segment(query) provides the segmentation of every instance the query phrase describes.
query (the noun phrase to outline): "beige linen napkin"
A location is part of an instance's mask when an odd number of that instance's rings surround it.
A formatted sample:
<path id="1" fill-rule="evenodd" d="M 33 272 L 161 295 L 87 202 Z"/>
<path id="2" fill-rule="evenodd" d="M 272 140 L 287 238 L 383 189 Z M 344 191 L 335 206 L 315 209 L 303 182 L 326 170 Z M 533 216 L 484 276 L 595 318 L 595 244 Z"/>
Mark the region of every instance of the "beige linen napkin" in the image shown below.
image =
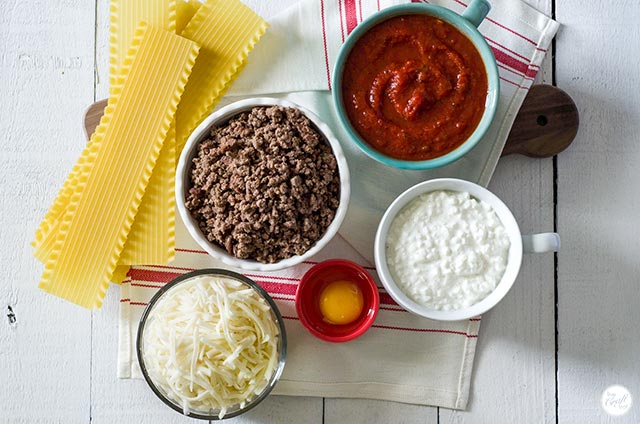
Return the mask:
<path id="1" fill-rule="evenodd" d="M 336 120 L 329 93 L 330 73 L 341 43 L 355 25 L 370 14 L 399 1 L 304 0 L 270 19 L 270 29 L 251 55 L 245 69 L 225 98 L 225 104 L 247 95 L 270 95 L 288 99 L 314 111 L 330 126 L 343 145 L 352 176 L 352 200 L 349 213 L 339 235 L 313 260 L 279 272 L 245 274 L 257 281 L 272 295 L 285 318 L 288 338 L 287 365 L 274 394 L 369 398 L 461 409 L 466 408 L 480 318 L 454 323 L 437 322 L 417 317 L 403 310 L 381 289 L 381 309 L 373 327 L 359 339 L 343 344 L 333 344 L 321 341 L 308 334 L 297 319 L 293 301 L 296 285 L 300 278 L 315 262 L 330 258 L 345 258 L 364 265 L 377 278 L 371 262 L 370 242 L 381 213 L 396 195 L 415 182 L 441 175 L 461 177 L 487 185 L 515 116 L 538 70 L 543 57 L 558 27 L 556 23 L 518 0 L 492 0 L 493 10 L 480 28 L 491 46 L 498 61 L 501 80 L 501 95 L 496 118 L 485 139 L 465 158 L 438 171 L 420 173 L 394 170 L 378 165 L 349 144 Z M 157 289 L 179 274 L 204 267 L 226 267 L 203 252 L 190 237 L 179 220 L 176 228 L 178 249 L 175 262 L 165 267 L 133 267 L 122 286 L 118 372 L 120 378 L 140 378 L 140 373 L 135 354 L 135 341 L 138 323 L 144 307 Z M 466 6 L 459 0 L 433 0 L 439 4 L 461 13 Z"/>

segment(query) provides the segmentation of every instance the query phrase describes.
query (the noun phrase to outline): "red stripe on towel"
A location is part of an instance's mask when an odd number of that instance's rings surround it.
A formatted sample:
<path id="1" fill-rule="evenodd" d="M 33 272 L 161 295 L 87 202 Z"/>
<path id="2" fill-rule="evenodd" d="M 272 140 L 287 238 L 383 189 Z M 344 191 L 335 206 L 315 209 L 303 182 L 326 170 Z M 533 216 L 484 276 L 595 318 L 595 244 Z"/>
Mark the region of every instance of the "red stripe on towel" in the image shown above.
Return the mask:
<path id="1" fill-rule="evenodd" d="M 501 76 L 500 75 L 499 79 L 513 85 L 517 87 L 517 88 L 528 89 L 528 87 L 523 86 L 507 79 Z"/>
<path id="2" fill-rule="evenodd" d="M 166 283 L 184 274 L 185 273 L 180 273 L 164 271 L 153 271 L 141 269 L 133 269 L 133 267 L 130 271 L 131 278 L 137 282 L 145 282 Z M 131 285 L 138 284 L 133 282 L 132 282 Z"/>
<path id="3" fill-rule="evenodd" d="M 291 295 L 295 295 L 297 287 L 297 284 L 285 284 L 269 282 L 267 281 L 255 280 L 262 288 L 270 294 Z"/>
<path id="4" fill-rule="evenodd" d="M 358 21 L 356 7 L 356 0 L 345 0 L 344 4 L 346 25 L 347 32 L 348 36 L 357 25 Z"/>
<path id="5" fill-rule="evenodd" d="M 514 74 L 522 77 L 529 80 L 533 80 L 535 79 L 524 74 L 523 73 L 510 68 L 499 63 L 498 62 L 497 66 L 505 70 Z"/>
<path id="6" fill-rule="evenodd" d="M 131 283 L 131 286 L 147 288 L 159 288 L 157 289 L 164 287 L 164 284 L 153 284 L 135 283 Z"/>
<path id="7" fill-rule="evenodd" d="M 486 19 L 490 22 L 501 28 L 502 28 L 515 35 L 534 45 L 535 46 L 537 46 L 537 43 L 527 37 L 508 27 L 496 21 L 491 18 L 487 17 Z M 466 7 L 467 7 L 467 4 L 460 0 L 453 0 L 457 3 Z M 546 51 L 544 50 L 536 47 L 536 49 L 543 51 Z"/>
<path id="8" fill-rule="evenodd" d="M 400 307 L 395 308 L 383 306 L 379 306 L 381 307 L 379 309 L 388 311 L 403 312 L 409 312 L 404 309 Z"/>
<path id="9" fill-rule="evenodd" d="M 329 65 L 328 52 L 327 43 L 326 30 L 325 15 L 324 4 L 324 0 L 320 0 L 321 12 L 322 31 L 324 48 L 325 62 L 327 77 L 328 89 L 331 90 L 330 70 Z"/>
<path id="10" fill-rule="evenodd" d="M 281 277 L 269 275 L 248 274 L 243 274 L 246 276 L 251 278 L 272 279 L 277 280 L 288 281 L 299 282 L 300 280 L 299 278 Z"/>
<path id="11" fill-rule="evenodd" d="M 286 301 L 290 302 L 294 302 L 296 300 L 293 298 L 289 298 L 277 296 L 273 296 L 272 294 L 271 298 L 275 300 Z"/>
<path id="12" fill-rule="evenodd" d="M 487 17 L 487 20 L 504 29 L 516 35 L 537 47 L 536 48 L 536 49 L 541 51 L 546 52 L 546 50 L 538 48 L 536 42 L 530 39 L 510 28 L 504 25 L 499 23 L 491 18 Z"/>
<path id="13" fill-rule="evenodd" d="M 451 330 L 437 329 L 412 328 L 408 327 L 387 326 L 383 325 L 373 324 L 372 327 L 373 328 L 385 329 L 399 331 L 421 332 L 432 333 L 438 333 L 449 334 L 462 335 L 468 338 L 477 338 L 479 335 L 468 334 L 464 332 Z M 297 316 L 289 316 L 284 315 L 282 316 L 284 319 L 300 321 Z"/>
<path id="14" fill-rule="evenodd" d="M 148 267 L 151 267 L 165 269 L 171 269 L 188 271 L 192 271 L 196 270 L 196 268 L 192 268 L 178 267 L 173 266 L 155 265 L 148 265 Z"/>
<path id="15" fill-rule="evenodd" d="M 169 270 L 191 270 L 188 268 L 181 268 L 169 266 L 158 266 L 165 270 L 130 269 L 130 275 L 131 279 L 136 281 L 131 283 L 132 286 L 152 288 L 159 288 L 163 285 L 144 284 L 147 283 L 155 283 L 164 284 L 184 274 L 186 272 L 172 272 Z M 295 295 L 297 284 L 300 280 L 296 278 L 254 274 L 244 274 L 251 278 L 268 292 L 271 294 Z M 395 307 L 399 306 L 388 293 L 382 292 L 379 295 L 381 304 Z M 269 280 L 277 280 L 275 281 L 267 281 Z"/>
<path id="16" fill-rule="evenodd" d="M 489 42 L 511 53 L 520 58 L 525 60 L 528 65 L 531 61 L 526 57 L 508 48 L 502 44 L 499 43 L 485 36 L 485 39 Z"/>
<path id="17" fill-rule="evenodd" d="M 521 61 L 509 55 L 501 50 L 496 48 L 492 48 L 493 53 L 497 61 L 507 66 L 524 74 L 526 74 L 529 69 L 529 64 Z"/>
<path id="18" fill-rule="evenodd" d="M 420 332 L 443 333 L 450 334 L 463 335 L 469 338 L 477 338 L 479 335 L 471 335 L 464 332 L 456 331 L 453 330 L 435 329 L 407 328 L 403 327 L 387 326 L 383 325 L 373 324 L 372 327 L 377 328 L 395 330 L 407 331 Z"/>
<path id="19" fill-rule="evenodd" d="M 338 0 L 338 7 L 340 19 L 341 39 L 344 44 L 345 39 L 343 13 L 343 5 L 341 0 Z"/>
<path id="20" fill-rule="evenodd" d="M 132 286 L 151 288 L 161 288 L 164 284 L 184 274 L 184 273 L 164 271 L 156 271 L 140 269 L 133 269 L 129 272 L 131 273 L 131 278 L 136 281 L 131 283 Z M 290 295 L 294 295 L 297 287 L 297 280 L 293 283 L 282 283 L 266 281 L 262 279 L 254 279 L 256 283 L 270 293 Z M 272 278 L 268 276 L 260 276 L 260 278 Z M 146 284 L 144 283 L 158 283 L 156 284 Z"/>
<path id="21" fill-rule="evenodd" d="M 389 294 L 385 293 L 381 293 L 379 294 L 380 302 L 381 304 L 395 306 L 399 306 L 393 299 Z"/>
<path id="22" fill-rule="evenodd" d="M 181 252 L 192 253 L 203 254 L 207 254 L 207 252 L 202 250 L 198 250 L 186 249 L 177 248 L 174 250 Z"/>

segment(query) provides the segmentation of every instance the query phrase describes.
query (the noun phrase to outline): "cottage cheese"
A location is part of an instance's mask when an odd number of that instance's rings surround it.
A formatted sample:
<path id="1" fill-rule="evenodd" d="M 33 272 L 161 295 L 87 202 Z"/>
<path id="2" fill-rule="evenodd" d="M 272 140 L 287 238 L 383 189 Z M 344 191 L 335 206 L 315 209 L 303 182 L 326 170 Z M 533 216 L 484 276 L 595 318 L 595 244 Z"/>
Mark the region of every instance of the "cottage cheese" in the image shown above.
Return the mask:
<path id="1" fill-rule="evenodd" d="M 386 257 L 391 275 L 401 290 L 409 297 L 419 304 L 439 310 L 455 310 L 470 306 L 482 300 L 496 287 L 505 271 L 510 243 L 506 230 L 490 205 L 471 197 L 467 192 L 435 191 L 417 197 L 401 210 L 392 223 L 387 236 Z"/>

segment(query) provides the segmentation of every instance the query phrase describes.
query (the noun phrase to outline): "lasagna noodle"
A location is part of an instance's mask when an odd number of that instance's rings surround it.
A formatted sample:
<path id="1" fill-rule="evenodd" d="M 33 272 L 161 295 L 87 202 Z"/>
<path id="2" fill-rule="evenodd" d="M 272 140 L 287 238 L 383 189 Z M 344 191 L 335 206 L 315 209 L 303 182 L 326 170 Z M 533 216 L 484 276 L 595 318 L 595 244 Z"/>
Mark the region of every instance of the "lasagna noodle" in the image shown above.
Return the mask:
<path id="1" fill-rule="evenodd" d="M 167 264 L 175 258 L 175 161 L 176 157 L 175 146 L 175 127 L 173 121 L 165 139 L 156 164 L 141 202 L 119 260 L 119 265 L 150 264 L 160 265 Z"/>
<path id="2" fill-rule="evenodd" d="M 175 130 L 170 130 L 164 143 L 133 224 L 119 263 L 123 265 L 140 264 L 166 264 L 172 260 L 175 254 L 175 210 L 174 187 L 175 151 Z M 151 26 L 176 32 L 177 2 L 183 3 L 183 0 L 111 0 L 110 53 L 110 69 L 112 76 L 116 73 L 121 65 L 127 48 L 131 42 L 133 32 L 140 21 L 145 21 Z M 111 82 L 115 84 L 113 77 Z"/>
<path id="3" fill-rule="evenodd" d="M 201 50 L 179 106 L 176 119 L 176 151 L 179 156 L 190 134 L 212 109 L 244 64 L 249 53 L 266 30 L 268 24 L 250 9 L 237 0 L 209 0 L 202 5 L 183 31 L 181 35 L 201 45 Z"/>
<path id="4" fill-rule="evenodd" d="M 248 54 L 267 28 L 266 22 L 237 0 L 210 0 L 200 7 L 183 32 L 183 36 L 201 44 L 201 50 L 188 82 L 176 116 L 175 155 L 179 155 L 189 135 L 212 109 L 244 65 Z M 173 196 L 173 173 L 167 178 L 153 178 L 148 188 L 149 192 L 163 193 L 159 196 L 144 196 L 127 243 L 120 264 L 167 264 L 175 255 L 175 208 Z M 34 256 L 44 262 L 50 253 L 56 234 L 57 223 L 64 215 L 74 184 L 68 180 L 36 233 Z M 112 9 L 112 25 L 119 25 L 120 2 L 127 3 L 123 0 L 117 0 Z M 167 170 L 169 157 L 162 155 L 156 167 Z M 167 234 L 169 238 L 161 238 L 159 234 Z M 117 81 L 111 85 L 117 90 Z M 112 53 L 114 47 L 112 38 Z M 92 160 L 90 155 L 86 160 Z"/>
<path id="5" fill-rule="evenodd" d="M 171 261 L 175 255 L 175 192 L 174 188 L 175 166 L 175 127 L 172 122 L 150 179 L 119 261 L 119 265 L 146 264 L 165 264 Z M 94 134 L 71 173 L 36 233 L 36 239 L 32 244 L 34 248 L 34 256 L 41 262 L 45 264 L 54 246 L 61 220 L 65 213 L 72 194 L 77 190 L 80 172 L 83 166 L 92 167 L 99 145 Z M 106 124 L 103 119 L 111 114 L 122 87 L 118 87 L 110 97 L 105 113 L 96 132 L 104 131 Z"/>
<path id="6" fill-rule="evenodd" d="M 147 190 L 152 194 L 143 196 L 139 211 L 140 217 L 136 216 L 130 235 L 131 241 L 127 242 L 123 251 L 123 264 L 165 264 L 172 260 L 175 254 L 175 203 L 173 197 L 173 171 L 175 167 L 175 152 L 172 156 L 161 153 Z M 174 32 L 176 27 L 177 0 L 110 0 L 110 98 L 118 89 L 118 82 L 116 77 L 123 62 L 139 21 L 145 21 L 148 25 Z M 40 262 L 45 262 L 53 247 L 60 221 L 64 215 L 71 196 L 75 191 L 81 162 L 93 160 L 88 153 L 91 149 L 92 137 L 79 162 L 65 182 L 53 205 L 36 232 L 35 240 L 32 244 L 35 248 L 34 255 Z M 163 144 L 163 150 L 175 150 L 175 130 Z"/>
<path id="7" fill-rule="evenodd" d="M 178 0 L 176 7 L 176 33 L 180 35 L 184 29 L 200 7 L 202 3 L 197 0 L 192 0 L 186 1 L 182 0 Z"/>
<path id="8" fill-rule="evenodd" d="M 100 307 L 110 280 L 114 275 L 117 263 L 153 169 L 175 114 L 176 108 L 198 53 L 198 45 L 174 34 L 143 25 L 136 32 L 131 50 L 124 62 L 116 83 L 114 107 L 108 108 L 94 137 L 95 154 L 92 163 L 83 163 L 77 178 L 77 185 L 58 229 L 54 246 L 47 260 L 40 284 L 41 289 L 87 308 Z"/>
<path id="9" fill-rule="evenodd" d="M 119 260 L 119 265 L 127 266 L 135 264 L 167 264 L 175 257 L 175 129 L 173 122 L 164 142 L 149 182 L 144 194 L 128 237 Z M 34 255 L 42 264 L 46 262 L 54 246 L 61 219 L 64 215 L 66 204 L 61 216 L 42 221 L 47 228 L 39 243 L 34 244 Z M 91 153 L 92 149 L 86 149 L 78 163 L 87 163 L 87 158 L 96 155 Z M 77 173 L 69 177 L 68 184 L 76 187 L 78 181 Z"/>
<path id="10" fill-rule="evenodd" d="M 144 21 L 150 26 L 163 29 L 172 32 L 176 32 L 176 16 L 177 0 L 110 0 L 110 88 L 115 87 L 118 74 L 132 41 L 139 22 Z"/>
<path id="11" fill-rule="evenodd" d="M 122 87 L 116 87 L 110 96 L 103 115 L 98 126 L 95 131 L 74 167 L 64 183 L 62 188 L 58 193 L 52 205 L 36 231 L 35 240 L 31 243 L 34 248 L 34 256 L 43 263 L 46 264 L 48 257 L 53 249 L 60 225 L 60 223 L 66 213 L 68 205 L 72 196 L 77 189 L 82 169 L 86 167 L 91 168 L 102 138 L 96 135 L 104 132 L 112 115 Z"/>
<path id="12" fill-rule="evenodd" d="M 237 1 L 224 0 L 215 4 L 209 4 L 210 9 L 192 26 L 191 39 L 201 44 L 206 42 L 213 56 L 210 61 L 203 61 L 204 53 L 202 49 L 194 67 L 191 78 L 207 78 L 206 84 L 195 87 L 197 97 L 206 99 L 199 102 L 211 109 L 224 90 L 212 90 L 214 97 L 207 99 L 207 91 L 218 82 L 225 87 L 237 73 L 246 56 L 247 44 L 253 45 L 256 31 L 262 20 L 250 10 Z M 123 265 L 146 264 L 168 264 L 175 256 L 175 206 L 174 191 L 175 163 L 177 154 L 181 151 L 176 149 L 176 133 L 173 129 L 166 140 L 139 209 L 119 262 Z M 193 0 L 187 4 L 180 0 L 179 17 L 181 26 L 187 25 L 202 4 Z M 183 135 L 184 141 L 201 120 L 197 120 L 193 126 L 187 126 Z M 226 31 L 231 32 L 233 42 L 219 43 Z M 227 19 L 236 20 L 237 25 L 226 24 Z M 219 67 L 220 60 L 230 62 Z M 182 103 L 176 114 L 181 114 Z M 185 5 L 190 5 L 188 10 L 184 11 Z M 227 78 L 226 74 L 231 74 L 231 78 Z M 194 104 L 188 101 L 184 105 Z M 189 85 L 187 81 L 186 96 Z"/>
<path id="13" fill-rule="evenodd" d="M 130 266 L 118 265 L 114 271 L 113 275 L 111 279 L 111 282 L 117 284 L 121 284 L 127 276 L 128 273 L 130 269 Z"/>

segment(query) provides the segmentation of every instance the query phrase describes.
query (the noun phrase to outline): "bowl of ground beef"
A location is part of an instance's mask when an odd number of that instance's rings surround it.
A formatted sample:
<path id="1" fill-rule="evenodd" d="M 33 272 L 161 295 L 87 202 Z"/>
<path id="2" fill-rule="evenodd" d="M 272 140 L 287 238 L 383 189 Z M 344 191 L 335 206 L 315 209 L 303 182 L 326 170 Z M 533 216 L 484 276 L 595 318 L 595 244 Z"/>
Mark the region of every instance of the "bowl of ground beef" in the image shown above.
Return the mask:
<path id="1" fill-rule="evenodd" d="M 303 262 L 321 250 L 337 232 L 346 214 L 350 191 L 348 167 L 341 146 L 328 127 L 312 112 L 291 102 L 270 98 L 254 98 L 235 102 L 213 113 L 193 132 L 180 156 L 176 173 L 176 189 L 177 209 L 189 233 L 204 250 L 227 265 L 246 270 L 267 271 L 281 269 Z"/>

